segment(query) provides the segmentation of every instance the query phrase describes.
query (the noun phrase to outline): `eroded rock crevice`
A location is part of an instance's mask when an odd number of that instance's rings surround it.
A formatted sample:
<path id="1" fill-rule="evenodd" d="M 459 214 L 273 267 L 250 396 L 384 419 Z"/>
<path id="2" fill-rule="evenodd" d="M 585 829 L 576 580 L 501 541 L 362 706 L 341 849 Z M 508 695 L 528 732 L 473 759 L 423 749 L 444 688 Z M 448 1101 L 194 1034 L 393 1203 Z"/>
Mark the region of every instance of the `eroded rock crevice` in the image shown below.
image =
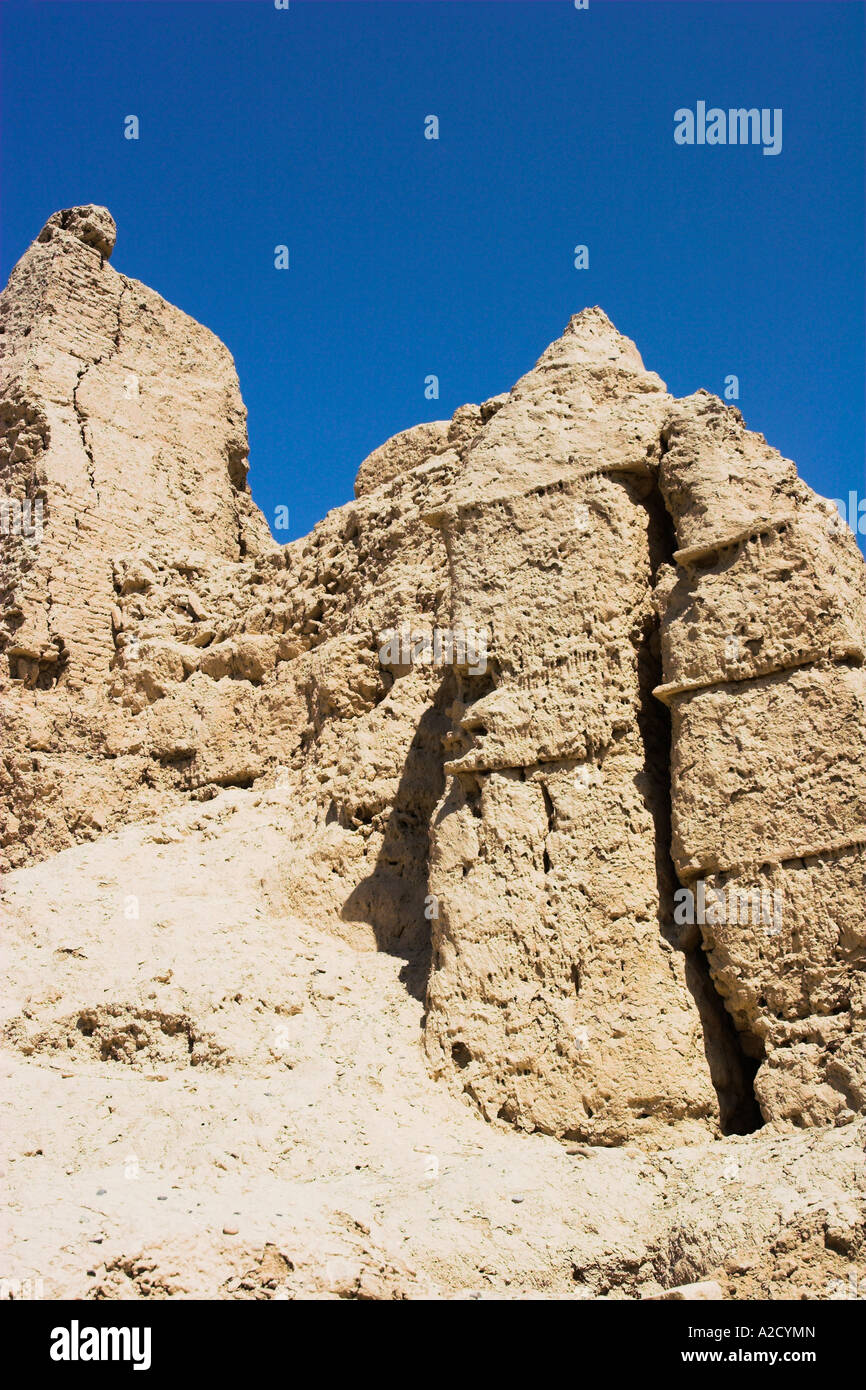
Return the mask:
<path id="1" fill-rule="evenodd" d="M 647 623 L 640 653 L 641 699 L 638 717 L 646 755 L 647 775 L 653 785 L 661 931 L 666 941 L 685 956 L 685 981 L 700 1020 L 706 1062 L 718 1101 L 720 1131 L 725 1135 L 751 1133 L 764 1123 L 753 1090 L 758 1061 L 746 1048 L 714 984 L 697 922 L 676 921 L 677 892 L 685 886 L 678 880 L 672 857 L 671 758 L 672 731 L 670 711 L 655 693 L 664 681 L 659 617 L 655 611 Z M 672 564 L 677 545 L 674 524 L 658 487 L 654 487 L 645 501 L 654 590 L 664 567 Z M 667 435 L 664 429 L 660 436 L 660 460 L 667 451 Z"/>

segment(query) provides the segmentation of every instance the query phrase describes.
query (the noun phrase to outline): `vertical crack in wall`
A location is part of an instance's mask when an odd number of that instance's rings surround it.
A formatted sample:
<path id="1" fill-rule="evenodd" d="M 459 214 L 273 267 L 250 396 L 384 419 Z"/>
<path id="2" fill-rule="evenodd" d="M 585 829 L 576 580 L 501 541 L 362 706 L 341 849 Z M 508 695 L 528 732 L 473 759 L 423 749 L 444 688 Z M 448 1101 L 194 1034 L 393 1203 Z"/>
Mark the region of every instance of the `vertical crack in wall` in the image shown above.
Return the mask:
<path id="1" fill-rule="evenodd" d="M 65 557 L 74 547 L 81 523 L 81 518 L 100 506 L 100 496 L 96 480 L 96 468 L 92 445 L 88 438 L 86 426 L 87 419 L 79 400 L 79 393 L 86 378 L 93 369 L 112 360 L 121 351 L 122 304 L 128 285 L 127 278 L 120 276 L 120 288 L 115 307 L 115 321 L 110 348 L 82 366 L 77 375 L 71 397 L 71 401 L 81 441 L 87 460 L 87 471 L 89 486 L 95 500 L 81 512 L 72 511 L 72 525 L 67 542 L 61 553 Z M 53 586 L 59 577 L 59 567 L 55 560 L 47 575 L 47 594 L 46 621 L 51 638 L 58 647 L 59 661 L 54 673 L 55 681 L 68 664 L 69 658 L 68 646 L 62 635 L 54 630 L 54 613 L 55 603 Z"/>
<path id="2" fill-rule="evenodd" d="M 685 956 L 685 980 L 700 1016 L 705 1054 L 719 1105 L 720 1123 L 723 1134 L 748 1134 L 761 1127 L 763 1121 L 754 1091 L 754 1080 L 759 1063 L 746 1052 L 733 1021 L 713 983 L 710 968 L 698 925 L 680 927 L 674 923 L 674 894 L 680 886 L 671 854 L 671 759 L 672 723 L 669 709 L 653 696 L 653 689 L 663 681 L 659 622 L 655 619 L 645 637 L 641 652 L 639 722 L 647 759 L 647 774 L 652 784 L 660 913 L 664 937 Z M 660 490 L 656 486 L 646 499 L 653 584 L 663 563 L 673 564 L 676 541 L 672 519 L 666 509 Z M 665 452 L 664 434 L 660 444 Z"/>
<path id="3" fill-rule="evenodd" d="M 91 445 L 88 439 L 85 426 L 87 417 L 82 411 L 78 398 L 79 392 L 84 381 L 90 371 L 102 364 L 110 361 L 119 353 L 121 346 L 121 312 L 123 300 L 127 287 L 126 278 L 120 276 L 121 284 L 115 310 L 116 316 L 111 348 L 83 366 L 77 376 L 72 395 L 72 403 L 76 416 L 80 436 L 88 461 L 88 475 L 90 486 L 96 497 L 96 505 L 99 506 L 99 494 L 95 478 L 95 462 Z"/>

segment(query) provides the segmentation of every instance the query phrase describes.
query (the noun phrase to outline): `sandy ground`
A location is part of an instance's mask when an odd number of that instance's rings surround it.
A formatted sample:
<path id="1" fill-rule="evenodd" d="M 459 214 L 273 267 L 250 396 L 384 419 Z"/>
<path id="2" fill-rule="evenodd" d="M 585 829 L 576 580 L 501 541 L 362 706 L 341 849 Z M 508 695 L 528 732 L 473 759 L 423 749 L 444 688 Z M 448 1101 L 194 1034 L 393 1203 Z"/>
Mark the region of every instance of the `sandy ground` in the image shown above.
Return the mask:
<path id="1" fill-rule="evenodd" d="M 485 1123 L 465 1099 L 429 1079 L 422 1046 L 417 972 L 394 956 L 354 948 L 280 910 L 279 867 L 293 813 L 289 793 L 232 791 L 152 825 L 134 827 L 7 876 L 3 886 L 3 1171 L 7 1217 L 1 1274 L 5 1297 L 34 1291 L 45 1297 L 644 1297 L 699 1278 L 717 1278 L 729 1298 L 838 1298 L 841 1283 L 866 1295 L 864 1125 L 821 1131 L 763 1130 L 751 1136 L 661 1152 L 587 1149 Z"/>

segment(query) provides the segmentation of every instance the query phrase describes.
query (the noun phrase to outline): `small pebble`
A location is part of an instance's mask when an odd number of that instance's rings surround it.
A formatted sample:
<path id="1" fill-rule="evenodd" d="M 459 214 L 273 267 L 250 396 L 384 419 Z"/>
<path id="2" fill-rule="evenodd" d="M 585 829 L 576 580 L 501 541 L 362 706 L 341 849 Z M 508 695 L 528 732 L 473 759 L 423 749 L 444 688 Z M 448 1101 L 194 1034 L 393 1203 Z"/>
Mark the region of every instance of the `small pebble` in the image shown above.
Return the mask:
<path id="1" fill-rule="evenodd" d="M 238 1235 L 238 1227 L 231 1225 L 225 1225 L 223 1228 L 223 1234 L 228 1235 Z"/>
<path id="2" fill-rule="evenodd" d="M 516 1195 L 511 1197 L 512 1203 L 519 1204 L 524 1201 L 524 1197 L 521 1195 Z"/>

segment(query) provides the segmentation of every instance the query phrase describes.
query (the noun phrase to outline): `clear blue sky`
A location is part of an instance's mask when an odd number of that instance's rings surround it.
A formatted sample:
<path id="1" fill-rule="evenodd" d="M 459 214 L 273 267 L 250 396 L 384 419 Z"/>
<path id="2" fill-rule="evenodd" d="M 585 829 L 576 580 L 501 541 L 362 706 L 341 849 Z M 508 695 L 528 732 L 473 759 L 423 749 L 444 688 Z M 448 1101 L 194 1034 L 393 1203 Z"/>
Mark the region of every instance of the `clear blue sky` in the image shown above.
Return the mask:
<path id="1" fill-rule="evenodd" d="M 361 459 L 391 433 L 508 389 L 582 306 L 599 303 L 678 396 L 703 386 L 722 394 L 726 375 L 736 373 L 745 420 L 796 461 L 805 479 L 827 496 L 866 495 L 864 468 L 864 6 L 860 3 L 635 3 L 595 0 L 578 12 L 570 0 L 346 3 L 294 0 L 286 12 L 267 0 L 207 3 L 5 0 L 0 4 L 2 93 L 2 278 L 53 210 L 76 203 L 106 203 L 119 223 L 115 267 L 151 285 L 217 333 L 233 351 L 249 413 L 252 492 L 272 522 L 277 504 L 290 506 L 292 538 L 348 497 Z M 783 152 L 766 157 L 759 147 L 676 146 L 673 113 L 700 100 L 711 106 L 783 108 Z M 590 269 L 573 268 L 573 246 L 589 245 Z M 424 140 L 424 117 L 439 116 L 439 142 Z M 122 138 L 127 114 L 140 118 L 139 141 Z M 290 247 L 290 270 L 274 269 L 276 244 Z M 436 373 L 441 399 L 425 400 L 424 378 Z"/>

